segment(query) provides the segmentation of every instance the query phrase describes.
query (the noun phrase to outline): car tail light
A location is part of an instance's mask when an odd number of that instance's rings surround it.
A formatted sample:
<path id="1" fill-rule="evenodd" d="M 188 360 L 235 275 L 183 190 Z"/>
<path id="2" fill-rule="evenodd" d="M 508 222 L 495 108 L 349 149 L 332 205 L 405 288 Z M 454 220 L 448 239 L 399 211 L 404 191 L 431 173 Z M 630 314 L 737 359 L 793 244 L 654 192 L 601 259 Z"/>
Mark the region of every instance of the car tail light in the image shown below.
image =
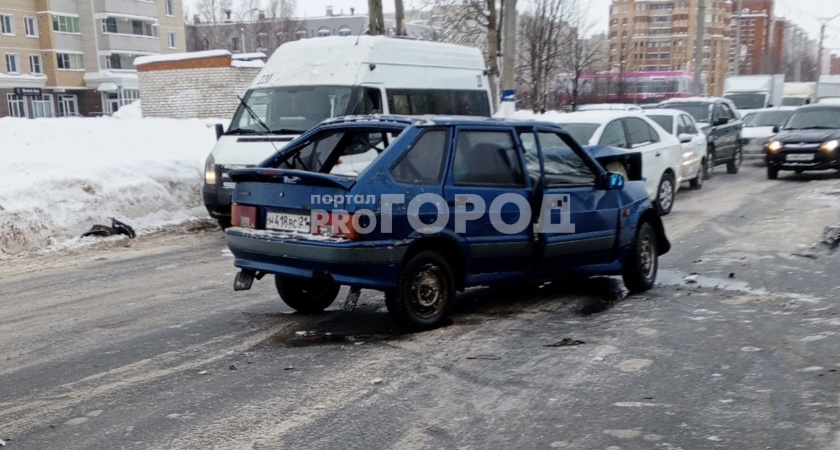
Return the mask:
<path id="1" fill-rule="evenodd" d="M 354 225 L 352 215 L 346 212 L 328 213 L 325 222 L 318 223 L 318 229 L 313 231 L 313 233 L 323 235 L 353 240 L 358 240 L 360 236 L 358 231 Z"/>
<path id="2" fill-rule="evenodd" d="M 231 224 L 236 227 L 248 228 L 257 229 L 257 208 L 253 206 L 246 206 L 233 203 L 231 210 Z"/>

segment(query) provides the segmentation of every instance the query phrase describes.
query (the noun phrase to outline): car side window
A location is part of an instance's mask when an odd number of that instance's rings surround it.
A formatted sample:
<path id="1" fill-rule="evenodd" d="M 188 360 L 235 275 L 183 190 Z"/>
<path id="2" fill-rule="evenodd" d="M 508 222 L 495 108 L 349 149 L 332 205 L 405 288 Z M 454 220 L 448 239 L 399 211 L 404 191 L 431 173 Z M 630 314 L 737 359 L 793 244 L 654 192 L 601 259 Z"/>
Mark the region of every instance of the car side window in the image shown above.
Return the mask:
<path id="1" fill-rule="evenodd" d="M 603 145 L 624 148 L 628 148 L 628 142 L 626 137 L 624 128 L 620 120 L 615 120 L 607 124 L 599 141 L 599 145 Z"/>
<path id="2" fill-rule="evenodd" d="M 650 134 L 650 128 L 643 120 L 636 118 L 627 118 L 622 120 L 624 120 L 627 127 L 628 138 L 631 148 L 652 143 L 653 139 Z"/>
<path id="3" fill-rule="evenodd" d="M 698 132 L 693 122 L 690 117 L 686 115 L 682 115 L 682 122 L 684 123 L 685 131 L 688 134 L 694 135 L 699 133 Z"/>
<path id="4" fill-rule="evenodd" d="M 722 110 L 722 116 L 720 117 L 724 117 L 733 121 L 735 117 L 734 113 L 729 106 L 723 103 L 720 106 Z"/>
<path id="5" fill-rule="evenodd" d="M 520 187 L 525 186 L 525 180 L 520 153 L 511 131 L 459 131 L 453 167 L 453 181 L 457 185 L 492 186 L 503 186 Z"/>
<path id="6" fill-rule="evenodd" d="M 567 144 L 559 134 L 545 131 L 536 133 L 543 153 L 543 161 L 546 186 L 551 187 L 587 184 L 595 184 L 595 174 L 582 158 Z"/>
<path id="7" fill-rule="evenodd" d="M 442 129 L 432 129 L 424 132 L 409 148 L 399 161 L 392 167 L 391 174 L 398 183 L 410 184 L 432 185 L 440 183 L 444 166 L 444 161 L 446 153 L 448 132 Z"/>
<path id="8" fill-rule="evenodd" d="M 649 125 L 651 124 L 645 123 L 646 127 L 647 127 L 650 139 L 650 142 L 655 143 L 659 142 L 660 140 L 659 135 L 654 128 Z"/>
<path id="9" fill-rule="evenodd" d="M 684 115 L 680 115 L 675 118 L 676 128 L 677 126 L 676 132 L 676 136 L 680 136 L 679 135 L 688 133 L 686 125 Z"/>

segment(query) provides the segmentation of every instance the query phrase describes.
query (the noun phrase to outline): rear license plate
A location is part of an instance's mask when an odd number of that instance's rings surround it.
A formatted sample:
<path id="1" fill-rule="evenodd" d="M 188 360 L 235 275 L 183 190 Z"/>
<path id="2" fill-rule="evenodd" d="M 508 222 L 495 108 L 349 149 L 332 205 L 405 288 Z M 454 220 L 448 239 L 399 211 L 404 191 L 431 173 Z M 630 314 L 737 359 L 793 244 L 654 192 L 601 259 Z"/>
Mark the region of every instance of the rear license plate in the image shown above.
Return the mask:
<path id="1" fill-rule="evenodd" d="M 266 228 L 276 230 L 303 233 L 310 233 L 310 216 L 305 215 L 269 212 L 266 217 Z"/>
<path id="2" fill-rule="evenodd" d="M 814 160 L 814 154 L 789 154 L 787 155 L 786 156 L 786 160 L 789 161 L 810 161 Z"/>
<path id="3" fill-rule="evenodd" d="M 235 189 L 236 183 L 234 182 L 224 182 L 223 181 L 222 186 L 224 189 L 231 189 L 231 190 Z"/>

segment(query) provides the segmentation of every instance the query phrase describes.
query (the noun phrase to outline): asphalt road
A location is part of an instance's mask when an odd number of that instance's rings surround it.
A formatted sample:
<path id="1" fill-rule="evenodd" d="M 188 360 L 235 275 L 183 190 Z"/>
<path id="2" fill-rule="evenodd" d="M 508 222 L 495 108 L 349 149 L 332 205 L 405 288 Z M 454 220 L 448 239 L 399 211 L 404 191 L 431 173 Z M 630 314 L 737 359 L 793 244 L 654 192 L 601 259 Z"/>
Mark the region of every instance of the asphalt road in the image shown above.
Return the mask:
<path id="1" fill-rule="evenodd" d="M 840 179 L 833 174 L 783 175 L 779 181 L 767 181 L 761 168 L 745 167 L 738 176 L 719 174 L 699 191 L 678 192 L 674 212 L 664 220 L 674 249 L 661 260 L 660 285 L 643 296 L 626 296 L 619 281 L 609 277 L 532 289 L 475 289 L 462 294 L 452 324 L 432 332 L 399 335 L 388 317 L 380 293 L 365 292 L 355 312 L 340 311 L 340 301 L 325 315 L 305 317 L 293 314 L 278 299 L 271 280 L 258 281 L 250 292 L 232 292 L 233 266 L 220 233 L 210 231 L 141 237 L 127 246 L 111 245 L 67 253 L 0 261 L 0 439 L 13 449 L 543 449 L 840 449 L 840 306 L 840 256 L 816 244 L 825 225 L 840 224 Z M 697 284 L 683 281 L 696 273 Z"/>

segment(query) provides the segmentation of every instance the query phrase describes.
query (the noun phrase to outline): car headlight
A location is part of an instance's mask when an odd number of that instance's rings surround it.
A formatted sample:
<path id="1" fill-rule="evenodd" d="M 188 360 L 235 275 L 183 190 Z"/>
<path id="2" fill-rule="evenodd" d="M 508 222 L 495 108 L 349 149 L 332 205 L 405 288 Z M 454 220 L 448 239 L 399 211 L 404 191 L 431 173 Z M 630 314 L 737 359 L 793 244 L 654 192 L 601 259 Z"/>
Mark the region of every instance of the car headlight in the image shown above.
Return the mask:
<path id="1" fill-rule="evenodd" d="M 215 185 L 217 181 L 216 171 L 214 159 L 212 154 L 210 154 L 207 159 L 205 165 L 205 183 L 209 185 Z"/>
<path id="2" fill-rule="evenodd" d="M 781 142 L 774 140 L 769 143 L 767 147 L 769 151 L 773 152 L 777 152 L 782 149 L 783 146 Z"/>
<path id="3" fill-rule="evenodd" d="M 821 150 L 828 152 L 832 152 L 836 150 L 839 145 L 840 147 L 840 142 L 837 141 L 839 140 L 832 140 L 826 142 L 821 145 Z"/>

